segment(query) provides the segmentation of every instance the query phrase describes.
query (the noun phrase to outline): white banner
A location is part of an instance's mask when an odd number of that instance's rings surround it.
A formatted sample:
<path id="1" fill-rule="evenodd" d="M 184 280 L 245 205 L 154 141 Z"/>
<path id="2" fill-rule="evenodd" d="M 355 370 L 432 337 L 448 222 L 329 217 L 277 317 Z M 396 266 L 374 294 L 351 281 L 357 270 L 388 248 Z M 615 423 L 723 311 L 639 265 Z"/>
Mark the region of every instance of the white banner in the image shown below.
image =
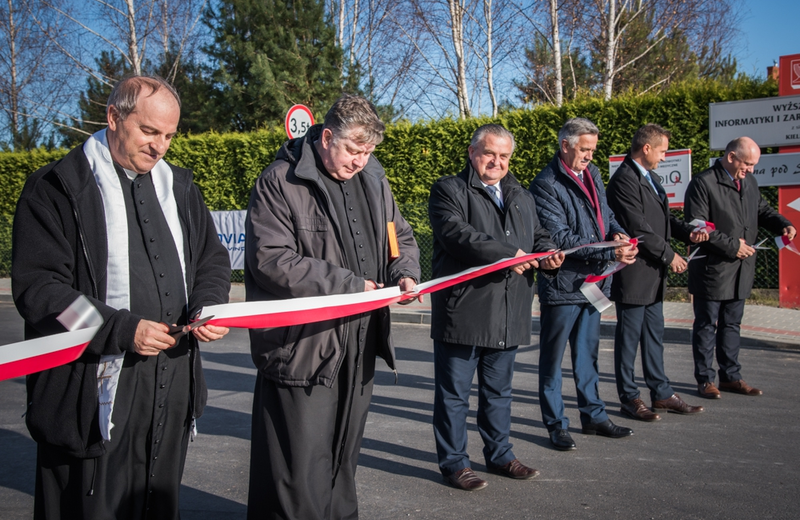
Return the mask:
<path id="1" fill-rule="evenodd" d="M 758 182 L 759 187 L 772 186 L 787 186 L 800 185 L 800 153 L 786 153 L 784 154 L 762 154 L 758 163 L 754 168 L 753 175 Z M 709 167 L 712 167 L 717 158 L 710 158 Z"/>
<path id="2" fill-rule="evenodd" d="M 683 207 L 685 194 L 687 188 L 691 177 L 691 150 L 687 149 L 682 149 L 678 150 L 670 150 L 666 152 L 666 158 L 654 171 L 658 175 L 660 183 L 665 190 L 669 200 L 670 207 Z M 614 155 L 609 157 L 609 168 L 610 176 L 614 174 L 624 159 L 626 155 Z"/>
<path id="3" fill-rule="evenodd" d="M 233 211 L 212 211 L 211 214 L 221 242 L 223 246 L 225 246 L 229 253 L 232 270 L 244 269 L 245 224 L 246 210 L 235 210 Z"/>
<path id="4" fill-rule="evenodd" d="M 783 97 L 764 98 L 740 101 L 709 104 L 710 149 L 715 150 L 724 150 L 729 141 L 745 135 L 755 140 L 760 147 L 800 145 L 800 96 L 781 96 Z"/>

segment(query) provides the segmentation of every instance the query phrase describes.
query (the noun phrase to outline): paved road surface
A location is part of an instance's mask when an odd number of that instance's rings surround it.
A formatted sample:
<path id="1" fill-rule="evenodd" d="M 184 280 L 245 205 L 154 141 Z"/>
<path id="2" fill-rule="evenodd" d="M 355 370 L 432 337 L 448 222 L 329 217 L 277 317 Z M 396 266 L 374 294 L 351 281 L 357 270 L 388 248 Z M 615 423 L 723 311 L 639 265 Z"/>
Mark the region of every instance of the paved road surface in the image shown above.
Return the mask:
<path id="1" fill-rule="evenodd" d="M 635 436 L 618 440 L 580 435 L 574 385 L 565 380 L 565 398 L 578 451 L 563 453 L 551 449 L 540 417 L 537 386 L 538 345 L 521 348 L 517 358 L 512 425 L 512 436 L 518 458 L 542 471 L 538 479 L 521 482 L 486 474 L 473 412 L 470 421 L 470 452 L 475 470 L 489 481 L 489 488 L 469 494 L 444 485 L 437 468 L 431 423 L 433 391 L 432 347 L 427 325 L 395 325 L 400 377 L 398 385 L 381 361 L 357 475 L 361 519 L 549 518 L 554 519 L 707 519 L 800 518 L 800 443 L 796 440 L 800 435 L 800 351 L 765 348 L 743 348 L 741 359 L 747 381 L 763 389 L 765 396 L 754 398 L 725 393 L 720 401 L 703 401 L 694 394 L 690 345 L 678 343 L 666 344 L 667 370 L 675 388 L 692 404 L 705 404 L 707 412 L 697 417 L 669 415 L 656 424 L 639 423 L 620 417 L 615 395 L 611 340 L 601 341 L 601 394 L 606 400 L 613 421 L 635 428 Z M 185 520 L 244 519 L 249 465 L 250 411 L 255 372 L 250 361 L 245 331 L 236 331 L 203 353 L 210 402 L 199 424 L 200 434 L 190 446 L 181 498 L 182 516 Z M 24 427 L 24 382 L 20 379 L 0 383 L 0 519 L 31 518 L 35 448 Z M 0 301 L 0 325 L 6 333 L 3 344 L 21 340 L 21 322 L 10 302 Z M 567 361 L 564 375 L 572 377 Z M 473 410 L 478 394 L 473 391 Z"/>

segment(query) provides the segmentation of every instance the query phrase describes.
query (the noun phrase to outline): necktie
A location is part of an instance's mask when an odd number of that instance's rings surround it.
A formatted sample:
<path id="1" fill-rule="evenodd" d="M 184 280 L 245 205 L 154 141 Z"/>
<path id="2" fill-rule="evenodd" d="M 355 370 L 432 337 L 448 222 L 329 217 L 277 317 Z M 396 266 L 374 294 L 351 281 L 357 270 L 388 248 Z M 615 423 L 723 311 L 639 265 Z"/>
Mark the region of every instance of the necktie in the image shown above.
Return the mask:
<path id="1" fill-rule="evenodd" d="M 498 191 L 497 187 L 493 185 L 488 185 L 486 188 L 493 200 L 497 205 L 501 209 L 503 209 L 503 204 Z"/>
<path id="2" fill-rule="evenodd" d="M 734 179 L 734 182 L 736 186 L 737 190 L 737 191 L 741 191 L 741 183 L 739 179 Z"/>
<path id="3" fill-rule="evenodd" d="M 645 171 L 645 176 L 651 186 L 654 190 L 657 196 L 663 201 L 665 197 L 665 193 L 662 193 L 657 187 L 649 171 Z"/>

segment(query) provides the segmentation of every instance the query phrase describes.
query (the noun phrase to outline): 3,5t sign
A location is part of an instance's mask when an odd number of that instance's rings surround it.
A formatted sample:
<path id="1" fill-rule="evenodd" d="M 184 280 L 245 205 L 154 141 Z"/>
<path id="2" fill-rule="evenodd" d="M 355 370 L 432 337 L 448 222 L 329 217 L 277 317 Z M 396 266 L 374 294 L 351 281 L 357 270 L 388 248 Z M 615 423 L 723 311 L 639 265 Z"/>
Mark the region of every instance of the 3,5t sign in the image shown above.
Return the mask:
<path id="1" fill-rule="evenodd" d="M 290 108 L 286 116 L 285 123 L 286 132 L 290 139 L 296 138 L 304 136 L 312 125 L 314 124 L 314 118 L 309 108 L 301 104 L 297 104 Z"/>

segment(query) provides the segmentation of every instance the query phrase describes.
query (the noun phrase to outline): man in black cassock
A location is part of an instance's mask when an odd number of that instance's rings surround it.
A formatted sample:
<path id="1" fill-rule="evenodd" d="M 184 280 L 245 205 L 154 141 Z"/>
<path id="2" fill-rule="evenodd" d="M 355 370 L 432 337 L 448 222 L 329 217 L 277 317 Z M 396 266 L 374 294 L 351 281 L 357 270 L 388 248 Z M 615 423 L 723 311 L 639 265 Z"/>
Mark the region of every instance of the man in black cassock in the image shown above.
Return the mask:
<path id="1" fill-rule="evenodd" d="M 177 130 L 181 106 L 177 92 L 160 77 L 131 77 L 118 82 L 108 99 L 108 128 L 96 133 L 62 159 L 40 169 L 27 180 L 16 210 L 13 234 L 12 288 L 17 309 L 24 319 L 26 339 L 64 332 L 55 317 L 83 293 L 104 317 L 104 324 L 78 361 L 31 375 L 27 378 L 28 405 L 26 423 L 37 446 L 34 519 L 80 518 L 159 519 L 179 518 L 178 495 L 189 438 L 207 399 L 197 342 L 217 340 L 227 333 L 227 328 L 204 325 L 177 339 L 169 334 L 168 324 L 186 325 L 204 306 L 227 302 L 231 265 L 190 171 L 161 160 Z"/>
<path id="2" fill-rule="evenodd" d="M 304 137 L 287 141 L 258 179 L 252 191 L 246 221 L 245 280 L 247 301 L 270 300 L 364 292 L 395 284 L 410 291 L 419 279 L 418 250 L 411 229 L 396 206 L 382 166 L 371 154 L 383 138 L 384 127 L 371 103 L 361 97 L 345 95 L 327 112 L 324 125 L 313 126 Z M 376 355 L 382 356 L 394 370 L 394 349 L 391 343 L 388 308 L 344 318 L 282 328 L 250 330 L 251 353 L 258 370 L 253 406 L 248 519 L 350 519 L 358 517 L 355 477 L 357 461 L 372 392 Z"/>

